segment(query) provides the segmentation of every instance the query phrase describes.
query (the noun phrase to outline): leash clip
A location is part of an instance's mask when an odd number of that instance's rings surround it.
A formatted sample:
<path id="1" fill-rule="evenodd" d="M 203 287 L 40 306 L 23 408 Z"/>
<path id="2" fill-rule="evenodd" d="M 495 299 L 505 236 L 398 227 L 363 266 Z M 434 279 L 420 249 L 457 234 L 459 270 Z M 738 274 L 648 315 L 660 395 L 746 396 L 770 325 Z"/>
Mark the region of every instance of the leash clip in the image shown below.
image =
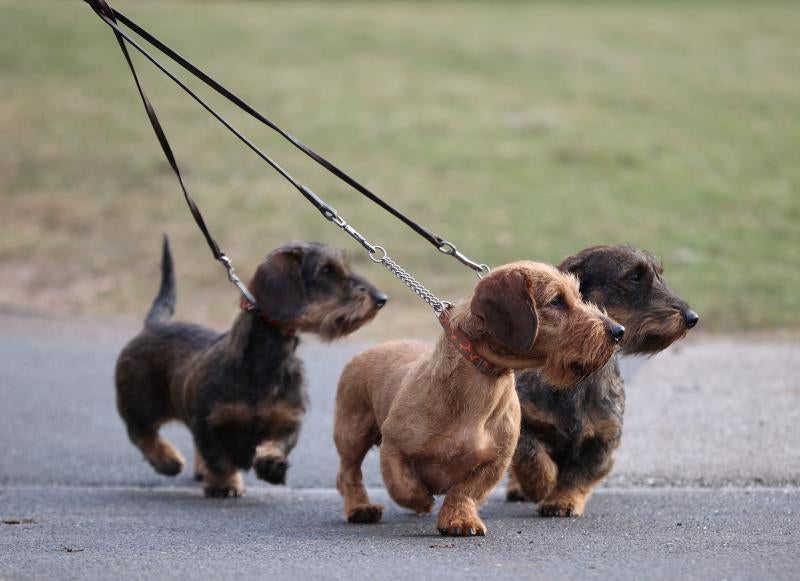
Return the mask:
<path id="1" fill-rule="evenodd" d="M 486 274 L 490 273 L 491 271 L 490 267 L 483 263 L 478 263 L 473 261 L 457 249 L 456 245 L 444 239 L 437 248 L 442 253 L 453 257 L 466 266 L 475 271 L 478 278 L 481 279 Z"/>
<path id="2" fill-rule="evenodd" d="M 218 258 L 218 260 L 226 270 L 229 281 L 236 286 L 245 300 L 249 302 L 253 309 L 257 309 L 255 298 L 246 286 L 236 274 L 231 259 L 223 253 Z"/>
<path id="3" fill-rule="evenodd" d="M 340 217 L 336 209 L 326 204 L 325 204 L 319 208 L 319 210 L 324 218 L 342 228 L 344 228 L 346 224 L 345 220 Z"/>

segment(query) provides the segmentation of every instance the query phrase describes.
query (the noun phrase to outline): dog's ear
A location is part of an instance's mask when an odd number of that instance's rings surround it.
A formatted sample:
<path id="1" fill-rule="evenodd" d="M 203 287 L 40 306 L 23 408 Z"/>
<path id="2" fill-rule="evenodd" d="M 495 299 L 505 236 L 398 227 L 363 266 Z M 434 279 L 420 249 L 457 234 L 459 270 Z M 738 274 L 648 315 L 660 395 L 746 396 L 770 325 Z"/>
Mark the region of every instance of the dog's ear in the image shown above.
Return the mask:
<path id="1" fill-rule="evenodd" d="M 272 251 L 258 267 L 250 285 L 251 290 L 261 311 L 268 317 L 276 321 L 290 321 L 296 319 L 305 309 L 307 303 L 302 274 L 302 266 L 304 251 L 300 245 L 288 245 Z"/>
<path id="2" fill-rule="evenodd" d="M 488 333 L 501 344 L 519 353 L 527 353 L 531 348 L 536 338 L 538 329 L 538 315 L 531 295 L 530 282 L 527 276 L 518 270 L 505 273 L 500 273 L 483 278 L 477 286 L 470 305 L 471 312 L 482 320 Z"/>
<path id="3" fill-rule="evenodd" d="M 576 254 L 568 256 L 562 260 L 562 261 L 557 267 L 560 271 L 573 274 L 579 277 L 585 269 L 587 257 L 587 250 L 591 249 L 587 249 Z"/>
<path id="4" fill-rule="evenodd" d="M 579 280 L 580 290 L 581 294 L 586 298 L 586 293 L 592 284 L 590 273 L 592 269 L 588 268 L 592 256 L 595 256 L 602 247 L 591 247 L 585 249 L 578 253 L 565 258 L 557 267 L 562 272 L 572 274 L 576 276 Z"/>

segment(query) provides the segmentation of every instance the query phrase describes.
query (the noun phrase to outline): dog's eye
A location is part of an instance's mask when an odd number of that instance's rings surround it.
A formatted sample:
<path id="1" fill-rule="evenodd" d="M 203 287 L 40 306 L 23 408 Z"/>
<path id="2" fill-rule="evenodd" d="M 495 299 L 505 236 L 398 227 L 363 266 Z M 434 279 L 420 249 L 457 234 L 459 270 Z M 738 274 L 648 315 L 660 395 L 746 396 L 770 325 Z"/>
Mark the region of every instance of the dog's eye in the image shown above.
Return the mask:
<path id="1" fill-rule="evenodd" d="M 325 265 L 320 271 L 320 274 L 327 276 L 333 275 L 335 273 L 335 269 L 332 265 L 328 264 L 329 265 Z"/>
<path id="2" fill-rule="evenodd" d="M 563 308 L 564 306 L 564 301 L 563 297 L 559 295 L 549 302 L 548 306 L 555 308 Z"/>
<path id="3" fill-rule="evenodd" d="M 643 277 L 642 278 L 642 273 L 639 271 L 635 271 L 629 275 L 629 280 L 634 283 L 637 283 L 641 281 Z"/>

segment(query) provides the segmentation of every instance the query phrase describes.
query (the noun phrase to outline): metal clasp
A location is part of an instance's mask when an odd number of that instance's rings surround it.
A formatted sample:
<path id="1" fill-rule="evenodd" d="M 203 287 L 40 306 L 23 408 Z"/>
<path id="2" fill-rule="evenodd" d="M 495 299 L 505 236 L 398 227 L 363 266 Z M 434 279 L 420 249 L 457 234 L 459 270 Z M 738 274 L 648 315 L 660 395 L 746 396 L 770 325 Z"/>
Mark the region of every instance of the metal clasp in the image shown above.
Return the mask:
<path id="1" fill-rule="evenodd" d="M 255 298 L 246 286 L 236 274 L 232 262 L 228 256 L 222 253 L 218 259 L 226 270 L 229 281 L 235 285 L 245 299 L 255 306 L 256 302 Z"/>
<path id="2" fill-rule="evenodd" d="M 489 273 L 491 270 L 489 266 L 483 263 L 476 263 L 459 251 L 455 245 L 445 239 L 437 248 L 440 252 L 453 257 L 463 264 L 476 271 L 479 280 L 484 275 Z"/>

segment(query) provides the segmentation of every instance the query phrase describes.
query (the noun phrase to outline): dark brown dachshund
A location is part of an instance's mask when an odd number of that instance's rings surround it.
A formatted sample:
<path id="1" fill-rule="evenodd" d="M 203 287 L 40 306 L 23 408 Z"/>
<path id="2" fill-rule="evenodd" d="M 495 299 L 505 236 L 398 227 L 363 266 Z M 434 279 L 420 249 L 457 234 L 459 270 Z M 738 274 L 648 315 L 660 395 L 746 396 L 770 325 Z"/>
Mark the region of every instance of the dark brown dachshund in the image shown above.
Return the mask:
<path id="1" fill-rule="evenodd" d="M 307 402 L 300 360 L 295 356 L 299 332 L 316 333 L 326 342 L 350 334 L 372 319 L 388 299 L 363 278 L 351 271 L 341 254 L 319 243 L 290 243 L 272 251 L 258 267 L 249 285 L 261 313 L 244 310 L 238 315 L 230 331 L 221 334 L 200 326 L 169 321 L 175 306 L 174 274 L 168 243 L 164 242 L 161 288 L 145 321 L 144 330 L 121 351 L 116 368 L 117 405 L 132 440 L 159 474 L 177 475 L 186 463 L 178 451 L 158 434 L 161 425 L 171 420 L 181 420 L 191 429 L 196 446 L 196 477 L 205 481 L 205 496 L 214 497 L 238 496 L 244 492 L 240 471 L 254 466 L 258 477 L 276 485 L 285 482 L 288 455 L 296 443 Z"/>
<path id="2" fill-rule="evenodd" d="M 517 388 L 522 410 L 522 428 L 511 470 L 507 498 L 514 501 L 527 499 L 539 503 L 539 513 L 544 516 L 580 516 L 592 489 L 612 468 L 614 451 L 620 443 L 625 395 L 616 355 L 608 364 L 574 388 L 566 391 L 559 389 L 537 370 L 524 371 L 517 376 Z M 564 260 L 559 267 L 563 271 L 577 275 L 580 280 L 580 290 L 584 299 L 601 307 L 626 329 L 620 351 L 627 354 L 655 354 L 680 339 L 697 324 L 699 317 L 665 282 L 661 263 L 648 253 L 629 246 L 596 246 L 585 250 Z"/>

